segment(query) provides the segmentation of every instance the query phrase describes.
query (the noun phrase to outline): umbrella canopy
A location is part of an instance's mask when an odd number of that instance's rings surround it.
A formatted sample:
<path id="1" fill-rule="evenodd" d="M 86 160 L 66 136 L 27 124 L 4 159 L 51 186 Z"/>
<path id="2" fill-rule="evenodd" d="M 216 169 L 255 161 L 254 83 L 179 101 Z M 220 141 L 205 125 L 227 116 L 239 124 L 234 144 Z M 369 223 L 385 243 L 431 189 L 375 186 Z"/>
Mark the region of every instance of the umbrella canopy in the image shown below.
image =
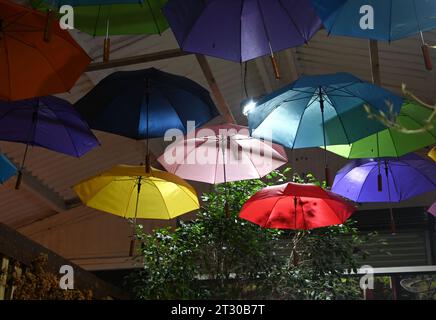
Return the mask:
<path id="1" fill-rule="evenodd" d="M 354 160 L 342 168 L 337 174 L 333 184 L 332 191 L 342 196 L 357 202 L 399 202 L 422 194 L 428 192 L 436 190 L 436 164 L 430 161 L 424 159 L 414 154 L 410 154 L 399 158 L 383 158 L 378 161 L 375 159 L 366 159 Z M 383 188 L 378 188 L 378 179 L 382 179 Z"/>
<path id="2" fill-rule="evenodd" d="M 436 216 L 436 201 L 428 210 L 429 213 L 432 214 L 435 218 Z"/>
<path id="3" fill-rule="evenodd" d="M 86 123 L 80 116 L 69 102 L 56 97 L 47 96 L 33 99 L 10 102 L 0 101 L 0 140 L 14 142 L 18 142 L 26 144 L 25 150 L 20 168 L 16 185 L 16 189 L 19 189 L 21 183 L 22 173 L 25 163 L 29 146 L 37 146 L 75 157 L 80 157 L 100 144 Z"/>
<path id="4" fill-rule="evenodd" d="M 6 0 L 0 0 L 0 75 L 0 100 L 17 100 L 30 98 L 69 91 L 87 67 L 91 60 L 83 50 L 66 31 L 61 29 L 57 21 L 52 21 L 50 25 L 50 39 L 44 40 L 47 29 L 47 16 L 42 13 Z"/>
<path id="5" fill-rule="evenodd" d="M 2 184 L 17 173 L 17 171 L 16 167 L 12 164 L 8 158 L 2 154 L 0 154 L 0 183 Z"/>
<path id="6" fill-rule="evenodd" d="M 339 35 L 358 37 L 377 40 L 391 41 L 400 39 L 417 34 L 423 31 L 428 31 L 436 28 L 436 2 L 427 0 L 418 1 L 414 0 L 333 0 L 327 1 L 323 0 L 311 0 L 319 16 L 323 21 L 325 27 L 329 33 Z M 364 16 L 360 9 L 365 6 L 371 6 L 374 19 L 373 28 L 362 28 L 361 21 Z"/>
<path id="7" fill-rule="evenodd" d="M 413 134 L 400 132 L 394 128 L 390 128 L 379 132 L 375 134 L 357 141 L 349 145 L 345 145 L 327 146 L 327 150 L 346 158 L 368 158 L 391 157 L 399 157 L 409 153 L 431 145 L 436 144 L 436 127 L 432 127 L 424 132 L 414 133 Z M 413 102 L 407 100 L 403 105 L 399 114 L 396 119 L 397 124 L 408 130 L 416 130 L 422 128 L 432 112 L 430 109 Z"/>
<path id="8" fill-rule="evenodd" d="M 210 0 L 169 0 L 163 10 L 180 46 L 184 51 L 198 53 L 238 62 L 243 62 L 278 51 L 304 44 L 320 29 L 321 23 L 309 1 L 303 0 Z"/>
<path id="9" fill-rule="evenodd" d="M 137 34 L 160 34 L 168 28 L 168 24 L 162 13 L 161 9 L 167 0 L 76 0 L 45 0 L 43 4 L 34 5 L 39 9 L 44 9 L 44 7 L 52 7 L 56 8 L 64 4 L 68 4 L 74 7 L 74 28 L 94 36 L 124 35 Z"/>
<path id="10" fill-rule="evenodd" d="M 170 145 L 165 152 L 157 159 L 167 171 L 186 179 L 214 184 L 240 180 L 261 178 L 273 170 L 281 166 L 288 161 L 283 147 L 250 137 L 248 128 L 230 124 L 210 126 L 199 129 L 194 133 L 189 133 L 185 138 Z"/>
<path id="11" fill-rule="evenodd" d="M 387 103 L 391 103 L 395 112 L 400 112 L 403 99 L 389 91 L 363 81 L 346 72 L 328 75 L 312 76 L 304 76 L 293 83 L 267 96 L 257 103 L 257 106 L 248 112 L 249 127 L 254 137 L 270 140 L 290 148 L 303 148 L 342 144 L 349 144 L 387 128 L 375 120 L 369 119 L 364 107 L 366 105 L 389 114 L 389 109 Z"/>
<path id="12" fill-rule="evenodd" d="M 433 147 L 428 154 L 428 155 L 432 160 L 436 162 L 436 147 Z"/>
<path id="13" fill-rule="evenodd" d="M 151 168 L 148 173 L 144 166 L 136 166 L 118 165 L 109 170 L 78 184 L 74 186 L 74 190 L 84 204 L 95 209 L 110 213 L 127 218 L 160 219 L 171 219 L 188 212 L 199 208 L 199 202 L 194 188 L 183 180 L 172 174 Z"/>
<path id="14" fill-rule="evenodd" d="M 355 207 L 348 203 L 338 196 L 315 185 L 307 184 L 288 183 L 264 188 L 251 197 L 244 205 L 239 216 L 244 219 L 252 222 L 266 228 L 305 230 L 341 224 L 345 222 L 351 215 L 355 211 Z"/>
<path id="15" fill-rule="evenodd" d="M 86 123 L 76 111 L 70 103 L 57 97 L 48 96 L 38 98 L 13 102 L 4 102 L 0 101 L 0 140 L 23 143 L 27 145 L 42 147 L 57 152 L 76 157 L 80 157 L 100 144 Z"/>
<path id="16" fill-rule="evenodd" d="M 195 126 L 199 127 L 219 114 L 207 90 L 195 82 L 183 77 L 170 74 L 152 68 L 143 70 L 120 72 L 113 73 L 101 81 L 86 95 L 76 103 L 75 107 L 93 129 L 104 131 L 139 140 L 164 136 L 168 129 L 178 129 L 186 134 L 188 121 L 195 121 Z"/>

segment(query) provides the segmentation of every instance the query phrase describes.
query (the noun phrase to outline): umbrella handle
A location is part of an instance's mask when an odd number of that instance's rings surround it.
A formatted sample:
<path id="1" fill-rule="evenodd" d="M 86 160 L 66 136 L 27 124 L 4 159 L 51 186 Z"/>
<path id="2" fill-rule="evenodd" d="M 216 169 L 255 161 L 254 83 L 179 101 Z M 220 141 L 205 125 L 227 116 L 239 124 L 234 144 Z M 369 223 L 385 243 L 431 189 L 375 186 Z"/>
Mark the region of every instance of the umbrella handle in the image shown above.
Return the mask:
<path id="1" fill-rule="evenodd" d="M 423 44 L 421 47 L 424 59 L 426 69 L 430 71 L 434 68 L 433 67 L 430 53 L 429 48 L 427 44 Z"/>
<path id="2" fill-rule="evenodd" d="M 278 64 L 276 59 L 274 55 L 271 55 L 270 57 L 276 80 L 280 80 L 281 78 L 281 77 Z"/>
<path id="3" fill-rule="evenodd" d="M 110 38 L 106 37 L 104 40 L 103 53 L 103 62 L 107 63 L 108 61 L 109 63 L 110 53 L 110 47 L 111 43 Z"/>
<path id="4" fill-rule="evenodd" d="M 52 9 L 48 9 L 46 19 L 46 23 L 44 31 L 44 40 L 45 42 L 49 42 L 51 41 L 52 33 L 53 15 L 53 11 Z"/>
<path id="5" fill-rule="evenodd" d="M 22 182 L 23 175 L 22 170 L 19 170 L 18 172 L 15 188 L 17 190 L 19 190 Z"/>

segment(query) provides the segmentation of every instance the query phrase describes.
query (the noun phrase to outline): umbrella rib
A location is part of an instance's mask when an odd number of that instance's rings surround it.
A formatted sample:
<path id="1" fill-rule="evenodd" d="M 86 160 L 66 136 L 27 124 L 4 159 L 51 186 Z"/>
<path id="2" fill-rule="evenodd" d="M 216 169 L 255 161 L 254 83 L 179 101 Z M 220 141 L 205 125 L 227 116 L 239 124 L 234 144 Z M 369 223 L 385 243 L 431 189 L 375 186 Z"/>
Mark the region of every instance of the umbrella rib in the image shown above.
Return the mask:
<path id="1" fill-rule="evenodd" d="M 160 190 L 154 182 L 150 181 L 150 183 L 158 192 L 158 193 L 162 200 L 166 210 L 167 215 L 169 219 L 172 219 L 171 215 L 166 202 Z M 166 181 L 166 182 L 171 183 L 173 182 Z"/>
<path id="2" fill-rule="evenodd" d="M 422 124 L 417 120 L 409 114 L 404 115 L 406 116 L 412 120 L 414 122 L 420 127 L 422 127 Z M 433 133 L 432 130 L 427 129 L 426 131 L 434 138 L 436 139 L 436 137 Z"/>
<path id="3" fill-rule="evenodd" d="M 9 80 L 8 82 L 9 90 L 9 96 L 13 95 L 12 94 L 11 73 L 10 67 L 11 69 L 11 64 L 9 52 L 7 45 L 6 37 L 4 37 L 4 46 L 6 55 L 7 69 L 8 76 L 7 76 Z"/>
<path id="4" fill-rule="evenodd" d="M 428 181 L 435 187 L 436 187 L 436 183 L 425 174 L 420 171 L 416 168 L 412 166 L 409 166 L 412 168 L 422 176 Z"/>
<path id="5" fill-rule="evenodd" d="M 134 183 L 131 191 L 130 192 L 124 214 L 124 218 L 128 218 L 127 215 L 128 215 L 128 211 L 133 194 L 133 193 L 137 186 L 136 183 Z M 137 192 L 138 201 L 138 205 L 139 203 L 139 194 Z M 131 179 L 133 180 L 137 180 L 135 176 L 135 179 Z M 137 211 L 136 214 L 137 216 Z"/>
<path id="6" fill-rule="evenodd" d="M 252 164 L 257 173 L 257 174 L 259 177 L 260 178 L 262 177 L 259 172 L 257 168 L 249 155 L 247 155 L 247 156 L 249 160 Z M 239 143 L 238 144 L 236 140 L 234 140 L 236 144 L 237 144 L 242 147 L 241 154 L 241 156 L 244 152 L 244 149 Z"/>
<path id="7" fill-rule="evenodd" d="M 202 15 L 207 9 L 211 3 L 216 2 L 212 0 L 212 1 L 207 2 L 205 6 L 202 11 L 202 13 L 198 15 L 198 16 L 192 25 L 189 29 L 189 30 L 186 34 L 186 35 L 182 41 L 180 46 L 182 49 L 185 45 L 186 40 L 188 39 L 192 31 L 197 24 L 200 19 Z"/>
<path id="8" fill-rule="evenodd" d="M 286 198 L 286 196 L 278 196 L 278 198 L 275 202 L 271 209 L 271 214 L 269 214 L 267 219 L 265 223 L 264 223 L 262 227 L 265 228 L 269 228 L 267 227 L 269 222 L 270 222 L 273 210 L 274 210 L 277 205 L 279 201 Z"/>
<path id="9" fill-rule="evenodd" d="M 394 145 L 395 152 L 397 156 L 400 156 L 400 154 L 397 149 L 397 147 L 395 143 L 395 141 L 392 135 L 391 129 L 389 127 L 387 130 L 389 133 L 389 135 L 392 141 L 393 147 Z M 379 133 L 375 133 L 377 134 L 377 138 Z"/>
<path id="10" fill-rule="evenodd" d="M 329 36 L 334 27 L 336 23 L 339 19 L 340 17 L 343 13 L 347 3 L 348 2 L 344 1 L 341 7 L 340 11 L 337 16 L 335 20 L 333 22 L 330 29 L 328 30 L 328 34 Z"/>
<path id="11" fill-rule="evenodd" d="M 341 124 L 342 127 L 348 143 L 349 144 L 351 143 L 350 139 L 348 135 L 345 127 L 341 117 L 339 113 L 337 108 L 336 107 L 334 102 L 333 102 L 329 97 L 328 102 L 329 100 L 336 113 L 338 119 Z"/>
<path id="12" fill-rule="evenodd" d="M 21 39 L 20 39 L 9 34 L 9 36 L 22 43 L 34 49 L 39 52 L 42 58 L 46 61 L 53 71 L 55 71 L 54 73 L 57 77 L 63 84 L 66 90 L 67 91 L 68 91 L 68 87 L 65 82 L 63 78 L 58 75 L 58 73 L 54 67 L 51 62 L 41 51 L 38 46 L 34 46 L 32 45 L 27 43 Z"/>
<path id="13" fill-rule="evenodd" d="M 304 35 L 298 27 L 298 26 L 295 22 L 293 18 L 287 9 L 283 4 L 282 0 L 278 0 L 278 1 L 280 5 L 284 11 L 285 12 L 297 31 L 300 35 L 302 39 L 303 39 L 306 44 L 307 40 Z"/>
<path id="14" fill-rule="evenodd" d="M 400 191 L 397 186 L 397 184 L 395 180 L 395 176 L 391 167 L 388 162 L 387 165 L 389 171 L 390 171 L 392 179 L 394 185 L 395 191 L 398 194 L 400 201 L 402 197 L 402 195 Z M 390 190 L 388 190 L 389 195 L 390 194 Z M 389 181 L 388 183 L 388 188 L 389 186 Z M 387 178 L 388 180 L 388 177 Z"/>
<path id="15" fill-rule="evenodd" d="M 61 126 L 67 134 L 69 136 L 71 143 L 72 144 L 78 158 L 79 157 L 81 156 L 77 148 L 71 135 L 71 134 L 67 128 L 67 124 L 66 126 L 64 122 L 61 118 L 59 118 L 57 114 L 53 112 L 54 115 L 59 122 L 60 122 Z M 50 109 L 49 107 L 45 105 L 48 109 Z"/>

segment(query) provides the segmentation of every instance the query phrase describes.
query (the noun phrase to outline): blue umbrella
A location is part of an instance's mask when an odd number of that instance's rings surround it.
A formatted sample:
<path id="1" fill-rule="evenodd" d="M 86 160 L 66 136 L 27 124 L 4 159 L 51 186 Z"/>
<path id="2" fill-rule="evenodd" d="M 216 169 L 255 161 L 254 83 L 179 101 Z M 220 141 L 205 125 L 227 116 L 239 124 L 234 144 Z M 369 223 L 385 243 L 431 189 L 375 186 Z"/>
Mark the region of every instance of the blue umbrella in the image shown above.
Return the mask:
<path id="1" fill-rule="evenodd" d="M 2 184 L 17 173 L 17 171 L 16 167 L 12 164 L 8 158 L 2 154 L 0 154 L 0 183 Z"/>
<path id="2" fill-rule="evenodd" d="M 331 34 L 364 38 L 369 39 L 387 41 L 392 41 L 397 40 L 418 34 L 422 35 L 422 31 L 428 31 L 436 28 L 436 1 L 430 0 L 348 0 L 311 0 L 320 18 L 322 19 L 326 29 Z M 431 62 L 427 46 L 422 36 L 424 54 L 425 54 L 427 67 L 431 70 Z"/>
<path id="3" fill-rule="evenodd" d="M 394 112 L 399 112 L 403 102 L 402 98 L 384 89 L 361 80 L 348 73 L 339 73 L 330 75 L 310 76 L 303 76 L 292 84 L 272 93 L 261 100 L 255 107 L 247 112 L 250 131 L 254 137 L 269 140 L 293 149 L 342 144 L 350 144 L 386 128 L 379 122 L 368 118 L 364 106 L 368 105 L 374 109 L 389 113 L 389 102 Z"/>
<path id="4" fill-rule="evenodd" d="M 195 82 L 187 78 L 171 74 L 151 68 L 143 70 L 116 72 L 103 79 L 96 87 L 75 104 L 79 112 L 93 129 L 99 130 L 139 140 L 147 139 L 147 153 L 146 157 L 147 168 L 149 163 L 148 146 L 148 138 L 163 137 L 168 129 L 178 129 L 185 135 L 188 129 L 188 121 L 193 121 L 196 128 L 201 126 L 219 114 L 207 90 Z"/>
<path id="5" fill-rule="evenodd" d="M 187 121 L 195 121 L 195 127 L 199 127 L 218 115 L 218 112 L 207 90 L 195 82 L 187 78 L 163 72 L 156 69 L 151 68 L 143 70 L 120 72 L 116 72 L 103 79 L 86 95 L 75 104 L 76 109 L 93 129 L 107 132 L 139 140 L 150 138 L 163 137 L 168 129 L 178 129 L 187 134 Z"/>

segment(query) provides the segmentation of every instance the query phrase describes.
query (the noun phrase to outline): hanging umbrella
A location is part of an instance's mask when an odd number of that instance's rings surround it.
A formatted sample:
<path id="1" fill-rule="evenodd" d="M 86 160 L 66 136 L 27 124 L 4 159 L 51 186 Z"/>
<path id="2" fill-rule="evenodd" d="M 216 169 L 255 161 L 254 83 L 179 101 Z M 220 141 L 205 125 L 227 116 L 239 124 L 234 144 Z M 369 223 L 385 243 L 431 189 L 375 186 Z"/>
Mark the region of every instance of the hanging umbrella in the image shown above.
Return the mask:
<path id="1" fill-rule="evenodd" d="M 387 128 L 379 122 L 368 118 L 364 105 L 389 113 L 389 102 L 395 112 L 399 112 L 402 104 L 403 99 L 386 90 L 363 81 L 346 72 L 334 74 L 315 76 L 303 76 L 292 84 L 272 93 L 261 100 L 247 113 L 248 117 L 249 127 L 253 137 L 269 140 L 293 149 L 342 144 L 349 144 Z M 327 165 L 327 153 L 325 154 L 326 180 L 329 184 Z"/>
<path id="2" fill-rule="evenodd" d="M 427 69 L 432 69 L 430 56 L 428 50 L 428 46 L 425 42 L 423 35 L 423 31 L 429 31 L 436 28 L 436 2 L 428 0 L 402 0 L 398 1 L 386 0 L 336 0 L 332 1 L 318 0 L 311 0 L 319 16 L 322 20 L 327 31 L 331 34 L 386 41 L 392 41 L 401 39 L 418 34 L 421 36 L 423 53 L 426 59 L 426 65 Z"/>
<path id="3" fill-rule="evenodd" d="M 170 0 L 163 9 L 165 15 L 180 46 L 184 51 L 203 54 L 237 62 L 243 62 L 266 55 L 270 55 L 277 78 L 280 77 L 277 64 L 274 57 L 274 53 L 289 48 L 299 46 L 308 42 L 321 27 L 321 23 L 309 1 L 305 0 L 252 0 L 248 1 L 240 0 Z"/>
<path id="4" fill-rule="evenodd" d="M 333 184 L 332 191 L 342 196 L 359 203 L 380 202 L 390 203 L 403 201 L 422 194 L 436 190 L 436 164 L 426 160 L 414 154 L 409 154 L 399 158 L 365 159 L 354 160 L 341 169 L 337 174 Z M 393 217 L 392 208 L 390 208 L 391 216 L 393 222 Z M 392 224 L 393 233 L 395 231 L 394 224 Z"/>
<path id="5" fill-rule="evenodd" d="M 266 228 L 305 230 L 342 224 L 350 217 L 355 210 L 355 207 L 345 201 L 345 200 L 331 192 L 327 191 L 316 185 L 308 184 L 287 183 L 280 185 L 268 187 L 261 190 L 251 197 L 244 205 L 240 213 L 239 217 L 259 225 Z"/>
<path id="6" fill-rule="evenodd" d="M 106 63 L 109 59 L 110 47 L 110 35 L 156 34 L 160 34 L 168 28 L 168 24 L 162 13 L 161 9 L 167 0 L 75 0 L 45 0 L 33 5 L 41 10 L 50 10 L 57 9 L 64 4 L 68 4 L 74 7 L 74 28 L 94 36 L 105 36 L 103 59 Z"/>
<path id="7" fill-rule="evenodd" d="M 18 142 L 26 144 L 25 152 L 23 158 L 17 181 L 16 187 L 19 188 L 22 176 L 21 171 L 24 166 L 29 146 L 37 146 L 75 157 L 80 157 L 99 145 L 98 141 L 87 125 L 69 102 L 56 97 L 48 96 L 38 98 L 13 102 L 5 102 L 0 101 L 0 140 L 14 142 Z"/>
<path id="8" fill-rule="evenodd" d="M 17 169 L 16 168 L 10 161 L 7 157 L 2 154 L 0 154 L 0 184 L 2 184 L 17 173 Z"/>
<path id="9" fill-rule="evenodd" d="M 194 133 L 189 133 L 184 139 L 170 145 L 158 159 L 166 170 L 185 179 L 204 182 L 213 184 L 250 179 L 259 179 L 287 162 L 286 154 L 283 147 L 250 137 L 248 128 L 230 124 L 214 126 L 209 126 L 199 129 Z"/>
<path id="10" fill-rule="evenodd" d="M 436 216 L 436 201 L 428 210 L 429 213 L 432 214 L 435 218 Z"/>
<path id="11" fill-rule="evenodd" d="M 178 129 L 186 134 L 188 121 L 195 121 L 195 126 L 199 127 L 219 114 L 207 90 L 195 82 L 184 77 L 174 75 L 151 68 L 143 70 L 119 72 L 113 73 L 101 81 L 86 95 L 76 103 L 75 107 L 93 129 L 104 131 L 139 140 L 164 136 L 166 131 L 170 129 Z"/>
<path id="12" fill-rule="evenodd" d="M 436 162 L 436 147 L 433 147 L 429 153 L 428 154 L 428 155 L 432 160 Z"/>
<path id="13" fill-rule="evenodd" d="M 194 188 L 180 178 L 170 173 L 151 168 L 148 173 L 146 167 L 142 166 L 136 166 L 118 165 L 111 169 L 74 186 L 74 190 L 84 204 L 92 208 L 127 218 L 156 219 L 172 219 L 187 212 L 195 210 L 199 208 L 199 203 Z"/>
<path id="14" fill-rule="evenodd" d="M 65 30 L 61 30 L 57 21 L 52 21 L 48 24 L 44 14 L 6 0 L 0 0 L 0 100 L 17 100 L 30 98 L 69 91 L 73 87 L 77 80 L 87 67 L 91 60 L 83 50 Z"/>
<path id="15" fill-rule="evenodd" d="M 84 204 L 92 208 L 127 218 L 133 218 L 136 226 L 136 218 L 149 219 L 164 219 L 168 220 L 199 208 L 199 202 L 194 188 L 183 180 L 172 174 L 149 167 L 137 166 L 118 165 L 111 169 L 74 186 L 74 190 Z M 133 255 L 134 241 L 132 239 L 130 247 L 130 255 Z"/>
<path id="16" fill-rule="evenodd" d="M 361 158 L 399 157 L 409 153 L 431 145 L 436 144 L 436 126 L 423 132 L 417 133 L 403 133 L 394 128 L 389 128 L 355 142 L 349 145 L 337 145 L 327 146 L 327 150 L 346 158 L 352 159 Z M 408 130 L 416 130 L 422 128 L 432 112 L 430 109 L 413 102 L 407 100 L 403 105 L 399 114 L 396 119 L 397 124 Z"/>

